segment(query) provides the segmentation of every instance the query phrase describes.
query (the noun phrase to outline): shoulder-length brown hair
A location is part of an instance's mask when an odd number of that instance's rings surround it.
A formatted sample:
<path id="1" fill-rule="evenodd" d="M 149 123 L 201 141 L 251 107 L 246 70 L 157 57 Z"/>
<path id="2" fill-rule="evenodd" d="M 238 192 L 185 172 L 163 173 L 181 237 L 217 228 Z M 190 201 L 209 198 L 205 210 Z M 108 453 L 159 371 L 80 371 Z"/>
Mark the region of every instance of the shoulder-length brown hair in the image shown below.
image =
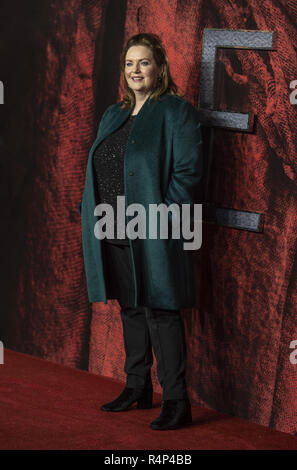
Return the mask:
<path id="1" fill-rule="evenodd" d="M 178 88 L 171 77 L 168 58 L 161 40 L 156 34 L 148 33 L 139 33 L 129 38 L 120 56 L 120 64 L 121 78 L 124 90 L 123 103 L 121 106 L 122 109 L 128 109 L 135 106 L 135 96 L 133 91 L 129 87 L 125 75 L 125 65 L 126 53 L 131 46 L 140 45 L 145 46 L 151 49 L 155 61 L 158 66 L 164 65 L 162 75 L 157 82 L 156 87 L 150 97 L 150 99 L 154 99 L 159 100 L 160 95 L 167 93 L 181 97 L 185 96 L 178 93 Z"/>

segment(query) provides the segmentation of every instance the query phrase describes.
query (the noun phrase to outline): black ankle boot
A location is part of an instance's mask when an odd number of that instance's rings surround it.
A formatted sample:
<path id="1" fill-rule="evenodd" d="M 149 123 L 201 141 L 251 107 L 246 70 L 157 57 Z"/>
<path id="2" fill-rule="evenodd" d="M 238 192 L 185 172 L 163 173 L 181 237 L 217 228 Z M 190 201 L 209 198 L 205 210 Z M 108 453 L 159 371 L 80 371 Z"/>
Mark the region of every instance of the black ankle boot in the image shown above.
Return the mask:
<path id="1" fill-rule="evenodd" d="M 161 413 L 157 419 L 150 423 L 150 427 L 155 430 L 175 429 L 183 425 L 192 423 L 191 405 L 189 399 L 179 399 L 177 400 L 163 400 L 161 407 Z"/>
<path id="2" fill-rule="evenodd" d="M 137 402 L 137 409 L 148 409 L 152 408 L 153 388 L 141 388 L 143 389 L 135 388 L 125 387 L 122 393 L 114 400 L 101 406 L 101 410 L 106 411 L 124 411 L 128 409 L 136 400 Z"/>

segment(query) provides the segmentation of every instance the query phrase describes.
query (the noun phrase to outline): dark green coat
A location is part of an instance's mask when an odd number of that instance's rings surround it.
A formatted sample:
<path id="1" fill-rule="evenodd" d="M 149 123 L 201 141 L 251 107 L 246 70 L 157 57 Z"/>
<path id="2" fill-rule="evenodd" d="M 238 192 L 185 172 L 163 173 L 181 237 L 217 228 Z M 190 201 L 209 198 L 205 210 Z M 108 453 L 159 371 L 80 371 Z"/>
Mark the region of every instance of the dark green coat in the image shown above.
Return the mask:
<path id="1" fill-rule="evenodd" d="M 127 143 L 124 164 L 124 177 L 126 204 L 139 203 L 143 205 L 148 213 L 149 204 L 193 203 L 196 191 L 202 175 L 202 157 L 200 124 L 197 110 L 191 103 L 180 97 L 166 93 L 160 97 L 160 101 L 147 99 L 134 120 Z M 175 309 L 191 307 L 195 305 L 192 250 L 183 250 L 183 239 L 158 239 L 140 239 L 130 240 L 134 274 L 135 296 L 135 305 L 164 309 Z M 133 110 L 124 110 L 119 108 L 122 101 L 108 107 L 101 120 L 96 138 L 90 150 L 87 164 L 85 184 L 80 210 L 82 218 L 82 241 L 89 302 L 107 302 L 105 280 L 102 261 L 101 241 L 94 234 L 94 225 L 101 218 L 93 214 L 96 206 L 94 185 L 96 180 L 93 171 L 92 157 L 96 146 L 105 138 L 121 126 Z M 126 222 L 134 218 L 126 215 Z"/>

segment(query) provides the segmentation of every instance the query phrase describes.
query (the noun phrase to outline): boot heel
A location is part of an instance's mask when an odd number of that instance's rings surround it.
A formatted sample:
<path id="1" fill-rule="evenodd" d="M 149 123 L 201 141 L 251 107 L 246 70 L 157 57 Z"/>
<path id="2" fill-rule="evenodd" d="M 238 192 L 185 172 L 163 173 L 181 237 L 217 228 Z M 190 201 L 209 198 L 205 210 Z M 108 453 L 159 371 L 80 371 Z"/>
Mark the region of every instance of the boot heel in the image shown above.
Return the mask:
<path id="1" fill-rule="evenodd" d="M 190 408 L 186 414 L 185 421 L 187 423 L 192 423 L 192 415 L 191 410 Z"/>
<path id="2" fill-rule="evenodd" d="M 137 409 L 151 409 L 152 407 L 153 390 L 147 389 L 149 390 L 144 390 L 143 394 L 142 395 L 137 401 Z"/>

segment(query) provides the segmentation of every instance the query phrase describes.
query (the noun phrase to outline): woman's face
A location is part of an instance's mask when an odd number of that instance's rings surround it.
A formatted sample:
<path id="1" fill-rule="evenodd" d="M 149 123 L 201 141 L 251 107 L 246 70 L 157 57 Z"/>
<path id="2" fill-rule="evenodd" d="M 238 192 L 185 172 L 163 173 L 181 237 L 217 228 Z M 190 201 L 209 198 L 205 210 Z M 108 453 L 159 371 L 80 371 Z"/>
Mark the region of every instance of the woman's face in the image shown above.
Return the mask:
<path id="1" fill-rule="evenodd" d="M 148 94 L 155 86 L 161 67 L 158 67 L 154 59 L 151 49 L 145 46 L 138 45 L 136 46 L 131 46 L 126 53 L 125 64 L 125 77 L 129 87 L 133 90 L 135 94 Z M 134 80 L 134 77 L 139 77 L 139 80 Z"/>

